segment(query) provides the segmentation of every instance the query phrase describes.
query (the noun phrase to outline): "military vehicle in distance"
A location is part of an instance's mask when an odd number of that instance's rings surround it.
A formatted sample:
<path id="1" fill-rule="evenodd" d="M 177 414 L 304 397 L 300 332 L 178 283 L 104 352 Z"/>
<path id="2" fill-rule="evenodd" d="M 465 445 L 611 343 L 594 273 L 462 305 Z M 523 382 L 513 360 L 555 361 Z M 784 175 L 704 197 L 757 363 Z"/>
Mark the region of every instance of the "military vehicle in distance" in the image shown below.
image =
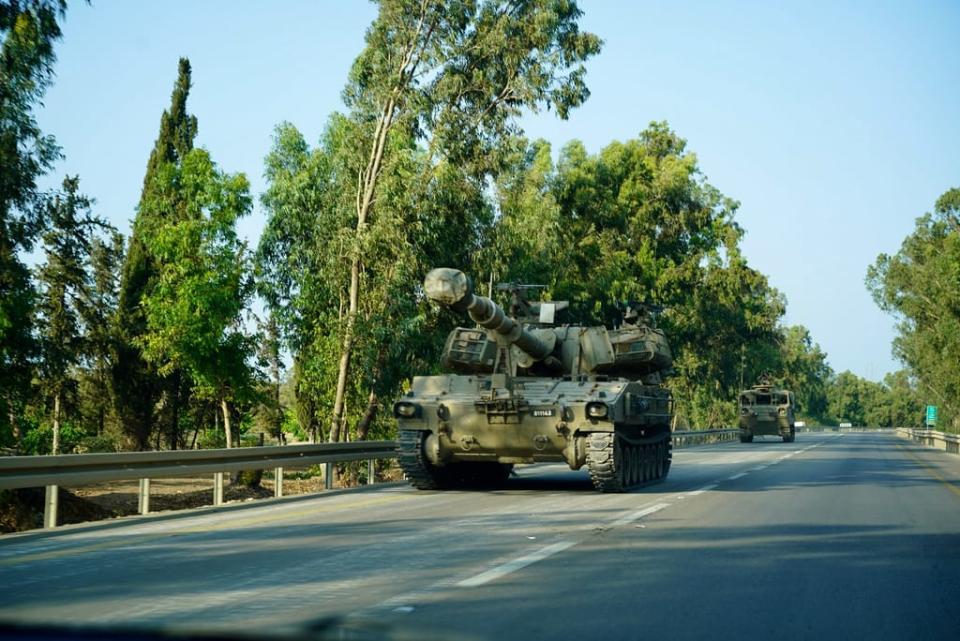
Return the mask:
<path id="1" fill-rule="evenodd" d="M 781 436 L 784 442 L 793 442 L 795 438 L 795 410 L 797 406 L 794 395 L 791 391 L 775 388 L 767 376 L 762 376 L 756 385 L 749 389 L 741 392 L 739 396 L 739 426 L 741 443 L 749 443 L 753 441 L 754 436 L 763 435 Z"/>
<path id="2" fill-rule="evenodd" d="M 501 483 L 507 479 L 515 463 L 565 462 L 575 470 L 587 465 L 594 487 L 601 492 L 620 492 L 666 478 L 671 462 L 672 396 L 662 385 L 661 375 L 672 366 L 672 355 L 663 331 L 641 321 L 637 308 L 624 314 L 624 322 L 618 329 L 555 324 L 556 314 L 567 307 L 566 301 L 532 302 L 525 297 L 531 286 L 509 284 L 497 286 L 512 293 L 509 315 L 489 298 L 474 294 L 471 279 L 457 269 L 437 268 L 425 277 L 424 294 L 433 302 L 470 317 L 479 327 L 456 327 L 447 338 L 441 361 L 446 374 L 414 377 L 411 388 L 392 408 L 399 425 L 398 459 L 409 482 L 421 490 Z"/>

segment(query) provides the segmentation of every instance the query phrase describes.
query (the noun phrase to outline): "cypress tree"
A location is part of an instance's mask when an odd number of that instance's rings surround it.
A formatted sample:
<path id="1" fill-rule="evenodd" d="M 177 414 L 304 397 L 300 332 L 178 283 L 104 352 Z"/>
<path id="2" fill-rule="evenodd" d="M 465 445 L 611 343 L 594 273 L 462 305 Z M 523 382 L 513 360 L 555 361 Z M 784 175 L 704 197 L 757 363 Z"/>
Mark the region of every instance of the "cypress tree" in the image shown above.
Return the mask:
<path id="1" fill-rule="evenodd" d="M 142 239 L 150 228 L 166 219 L 178 217 L 177 209 L 159 212 L 153 209 L 147 212 L 142 204 L 150 200 L 157 176 L 166 163 L 179 164 L 192 148 L 197 131 L 197 118 L 187 112 L 186 105 L 191 85 L 191 67 L 188 59 L 180 58 L 177 80 L 172 93 L 170 108 L 162 113 L 159 134 L 149 158 L 140 200 L 122 273 L 118 309 L 118 325 L 119 343 L 113 371 L 113 380 L 117 413 L 126 431 L 139 449 L 147 449 L 155 420 L 154 410 L 162 392 L 170 392 L 174 405 L 179 405 L 182 387 L 179 372 L 162 378 L 144 359 L 136 344 L 146 331 L 146 320 L 141 303 L 156 284 L 158 265 Z M 169 444 L 175 448 L 177 441 L 177 412 L 173 414 Z"/>

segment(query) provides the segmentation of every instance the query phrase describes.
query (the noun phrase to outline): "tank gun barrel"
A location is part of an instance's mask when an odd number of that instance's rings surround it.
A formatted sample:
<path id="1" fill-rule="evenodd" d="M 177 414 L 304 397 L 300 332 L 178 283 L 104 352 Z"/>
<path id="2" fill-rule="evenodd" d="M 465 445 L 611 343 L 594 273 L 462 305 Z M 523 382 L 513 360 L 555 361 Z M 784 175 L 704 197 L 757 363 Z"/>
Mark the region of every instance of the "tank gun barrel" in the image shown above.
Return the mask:
<path id="1" fill-rule="evenodd" d="M 430 300 L 460 313 L 467 312 L 470 318 L 481 326 L 496 333 L 536 360 L 542 360 L 548 357 L 553 350 L 552 346 L 524 328 L 515 320 L 509 317 L 503 309 L 489 298 L 475 294 L 471 280 L 461 271 L 450 268 L 435 268 L 428 273 L 424 281 L 424 291 Z"/>

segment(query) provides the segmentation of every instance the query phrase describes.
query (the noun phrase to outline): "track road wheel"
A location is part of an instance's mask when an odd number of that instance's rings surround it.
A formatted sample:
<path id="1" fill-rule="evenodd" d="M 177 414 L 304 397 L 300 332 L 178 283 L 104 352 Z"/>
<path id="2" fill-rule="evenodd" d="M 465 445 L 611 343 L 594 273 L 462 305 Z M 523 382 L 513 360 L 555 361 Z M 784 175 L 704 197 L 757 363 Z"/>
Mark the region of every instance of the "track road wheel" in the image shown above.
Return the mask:
<path id="1" fill-rule="evenodd" d="M 594 433 L 589 436 L 587 454 L 587 464 L 590 476 L 595 488 L 603 493 L 618 493 L 626 490 L 628 481 L 625 476 L 625 464 L 624 457 L 626 449 L 613 433 L 607 432 Z"/>
<path id="2" fill-rule="evenodd" d="M 397 451 L 399 464 L 408 482 L 414 487 L 421 490 L 444 489 L 451 487 L 454 483 L 454 479 L 448 469 L 435 466 L 429 462 L 424 453 L 424 441 L 429 432 L 419 431 L 401 430 L 399 433 Z"/>

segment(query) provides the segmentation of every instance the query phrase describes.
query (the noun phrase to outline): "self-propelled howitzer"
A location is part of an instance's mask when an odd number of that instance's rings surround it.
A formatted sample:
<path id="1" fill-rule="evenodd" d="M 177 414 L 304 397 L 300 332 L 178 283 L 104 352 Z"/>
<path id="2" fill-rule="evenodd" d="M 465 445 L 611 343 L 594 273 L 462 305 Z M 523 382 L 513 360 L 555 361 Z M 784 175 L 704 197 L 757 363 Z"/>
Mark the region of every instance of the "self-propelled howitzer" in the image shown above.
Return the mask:
<path id="1" fill-rule="evenodd" d="M 567 307 L 564 301 L 528 302 L 524 295 L 529 286 L 503 285 L 514 294 L 509 314 L 489 298 L 475 294 L 470 280 L 460 271 L 443 268 L 430 271 L 424 282 L 424 292 L 431 301 L 467 315 L 480 327 L 456 327 L 447 338 L 442 360 L 446 375 L 414 377 L 410 391 L 393 405 L 399 426 L 399 460 L 410 483 L 421 489 L 505 481 L 515 463 L 565 461 L 573 470 L 587 466 L 596 489 L 610 493 L 665 479 L 671 463 L 670 423 L 673 405 L 669 391 L 661 385 L 661 375 L 672 366 L 672 356 L 663 332 L 628 315 L 620 328 L 555 324 L 555 315 Z"/>

